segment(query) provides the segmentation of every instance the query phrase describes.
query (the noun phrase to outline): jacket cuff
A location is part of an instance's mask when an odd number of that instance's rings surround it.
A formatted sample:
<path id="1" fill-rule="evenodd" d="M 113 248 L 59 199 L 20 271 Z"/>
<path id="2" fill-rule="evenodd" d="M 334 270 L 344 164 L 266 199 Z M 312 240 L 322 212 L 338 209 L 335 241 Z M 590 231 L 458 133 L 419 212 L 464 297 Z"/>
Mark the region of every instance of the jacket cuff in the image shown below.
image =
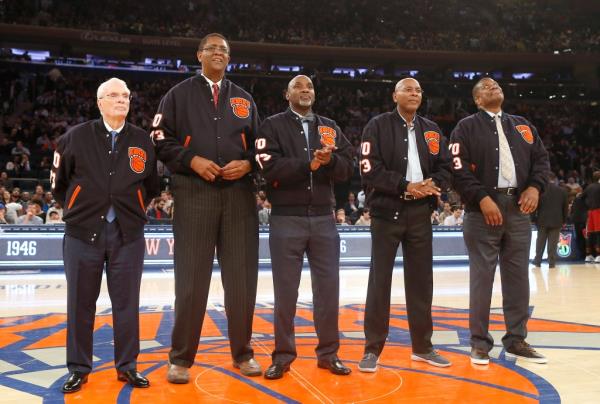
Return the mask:
<path id="1" fill-rule="evenodd" d="M 190 150 L 185 150 L 181 158 L 182 165 L 186 167 L 187 168 L 191 168 L 191 162 L 194 156 L 195 157 L 196 156 L 194 152 Z"/>
<path id="2" fill-rule="evenodd" d="M 478 191 L 477 192 L 475 195 L 475 201 L 478 205 L 481 201 L 481 200 L 490 195 L 483 189 L 482 189 Z"/>
<path id="3" fill-rule="evenodd" d="M 530 186 L 535 188 L 540 192 L 538 193 L 542 194 L 545 188 L 544 184 L 542 184 L 536 181 L 531 181 L 526 187 L 526 188 Z"/>
<path id="4" fill-rule="evenodd" d="M 398 186 L 398 193 L 399 195 L 403 195 L 406 192 L 409 182 L 403 178 L 402 178 Z"/>

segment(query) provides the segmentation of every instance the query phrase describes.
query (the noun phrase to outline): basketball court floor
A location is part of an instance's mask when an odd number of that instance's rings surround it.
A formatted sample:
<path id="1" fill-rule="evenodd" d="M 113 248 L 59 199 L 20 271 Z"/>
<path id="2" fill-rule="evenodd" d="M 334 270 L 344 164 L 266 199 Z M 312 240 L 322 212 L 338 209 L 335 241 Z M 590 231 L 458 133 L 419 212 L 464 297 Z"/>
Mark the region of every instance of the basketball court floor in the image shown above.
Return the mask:
<path id="1" fill-rule="evenodd" d="M 315 352 L 316 339 L 312 322 L 310 275 L 304 271 L 297 314 L 296 327 L 299 356 L 283 379 L 274 381 L 243 377 L 232 367 L 226 335 L 227 330 L 223 304 L 223 293 L 218 272 L 213 275 L 209 307 L 195 365 L 191 370 L 191 382 L 186 385 L 173 385 L 166 382 L 167 361 L 173 317 L 173 274 L 169 271 L 144 272 L 141 295 L 141 352 L 137 368 L 151 380 L 150 389 L 134 389 L 117 380 L 114 370 L 110 303 L 104 286 L 98 302 L 94 342 L 95 369 L 80 392 L 65 396 L 59 390 L 67 371 L 65 366 L 66 308 L 66 282 L 62 273 L 1 273 L 0 278 L 0 403 L 7 403 L 303 403 L 399 403 L 403 402 L 486 403 L 600 403 L 600 264 L 560 264 L 553 270 L 544 265 L 540 268 L 530 267 L 531 299 L 528 341 L 549 358 L 549 364 L 541 365 L 506 359 L 500 341 L 504 329 L 499 275 L 495 281 L 491 329 L 497 344 L 488 367 L 472 365 L 469 360 L 468 325 L 468 269 L 465 265 L 436 266 L 434 270 L 434 344 L 454 365 L 443 369 L 410 360 L 410 348 L 405 310 L 402 267 L 396 268 L 392 294 L 393 302 L 390 337 L 381 357 L 379 371 L 374 374 L 360 373 L 356 366 L 363 353 L 363 315 L 368 269 L 363 267 L 345 268 L 341 271 L 341 304 L 339 321 L 342 343 L 339 357 L 354 370 L 349 377 L 335 376 L 316 366 Z M 270 363 L 270 353 L 273 347 L 272 284 L 270 270 L 260 270 L 253 343 L 257 359 L 265 369 Z"/>

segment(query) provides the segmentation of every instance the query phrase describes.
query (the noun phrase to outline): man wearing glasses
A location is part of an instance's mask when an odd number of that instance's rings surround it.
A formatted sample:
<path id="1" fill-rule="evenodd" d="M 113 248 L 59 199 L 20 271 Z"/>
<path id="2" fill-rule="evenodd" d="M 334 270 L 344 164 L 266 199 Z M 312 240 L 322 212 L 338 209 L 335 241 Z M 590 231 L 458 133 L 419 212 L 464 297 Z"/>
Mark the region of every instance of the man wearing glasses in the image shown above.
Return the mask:
<path id="1" fill-rule="evenodd" d="M 64 209 L 65 233 L 63 247 L 63 255 L 67 285 L 67 366 L 70 374 L 62 386 L 63 393 L 73 393 L 80 390 L 92 369 L 93 338 L 96 303 L 100 290 L 103 270 L 106 268 L 108 290 L 112 306 L 115 362 L 118 380 L 127 382 L 134 387 L 149 387 L 149 381 L 136 370 L 136 360 L 139 353 L 139 295 L 145 247 L 144 236 L 144 225 L 147 221 L 145 208 L 151 199 L 158 194 L 158 180 L 154 147 L 144 130 L 126 122 L 130 104 L 130 92 L 125 82 L 115 77 L 99 85 L 96 102 L 103 118 L 75 126 L 60 138 L 54 156 L 51 175 L 52 193 Z"/>
<path id="2" fill-rule="evenodd" d="M 433 349 L 431 340 L 433 329 L 431 308 L 433 291 L 431 214 L 441 190 L 448 188 L 450 177 L 450 163 L 445 139 L 437 124 L 416 114 L 422 100 L 422 91 L 418 80 L 407 78 L 397 82 L 393 95 L 396 107 L 393 111 L 381 114 L 370 121 L 363 131 L 360 166 L 363 184 L 367 190 L 367 204 L 371 210 L 372 261 L 369 276 L 364 325 L 366 341 L 364 355 L 358 367 L 361 372 L 376 372 L 378 361 L 389 332 L 390 300 L 393 270 L 398 246 L 402 243 L 407 314 L 412 346 L 412 360 L 423 362 L 439 367 L 451 366 L 449 361 Z"/>
<path id="3" fill-rule="evenodd" d="M 213 32 L 201 40 L 197 55 L 202 67 L 202 73 L 178 84 L 166 93 L 161 101 L 154 121 L 151 135 L 155 142 L 158 158 L 164 162 L 172 173 L 172 187 L 175 205 L 173 223 L 175 243 L 175 317 L 167 378 L 170 383 L 188 383 L 189 369 L 194 363 L 206 308 L 215 251 L 220 264 L 233 366 L 246 376 L 260 376 L 263 370 L 256 361 L 250 344 L 258 274 L 258 219 L 250 174 L 253 169 L 255 139 L 259 121 L 256 105 L 251 95 L 223 76 L 230 58 L 229 42 L 221 35 Z"/>

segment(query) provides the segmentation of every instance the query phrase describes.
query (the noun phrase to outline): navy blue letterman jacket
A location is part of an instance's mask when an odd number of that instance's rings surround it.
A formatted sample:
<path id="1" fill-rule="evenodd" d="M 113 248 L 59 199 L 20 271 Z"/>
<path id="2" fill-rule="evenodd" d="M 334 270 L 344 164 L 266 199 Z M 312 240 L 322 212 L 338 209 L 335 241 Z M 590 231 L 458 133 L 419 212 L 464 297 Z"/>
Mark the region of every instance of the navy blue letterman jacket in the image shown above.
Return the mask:
<path id="1" fill-rule="evenodd" d="M 396 109 L 379 115 L 369 121 L 363 131 L 361 147 L 360 167 L 363 185 L 367 195 L 367 203 L 373 216 L 386 217 L 393 215 L 406 202 L 402 199 L 409 183 L 406 179 L 406 175 L 408 163 L 408 127 Z M 438 125 L 434 122 L 416 114 L 414 121 L 419 160 L 424 180 L 431 177 L 437 186 L 445 190 L 449 187 L 451 174 L 447 142 Z M 433 206 L 435 202 L 435 197 L 425 199 Z"/>
<path id="2" fill-rule="evenodd" d="M 307 143 L 300 118 L 288 108 L 286 111 L 269 117 L 261 125 L 256 143 L 257 161 L 267 182 L 267 196 L 272 205 L 271 215 L 302 216 L 318 216 L 332 214 L 335 207 L 335 198 L 333 192 L 333 183 L 346 181 L 352 176 L 352 148 L 335 121 L 315 114 L 313 122 L 309 123 L 309 135 Z M 321 149 L 323 143 L 334 144 L 337 148 L 332 154 L 330 163 L 314 171 L 310 171 L 310 163 L 317 149 Z"/>
<path id="3" fill-rule="evenodd" d="M 499 142 L 494 119 L 484 111 L 480 111 L 459 121 L 451 135 L 450 148 L 453 159 L 453 185 L 460 195 L 467 211 L 480 211 L 479 203 L 484 197 L 489 196 L 496 201 L 499 169 Z M 550 169 L 548 155 L 535 127 L 523 117 L 509 114 L 503 112 L 501 116 L 502 126 L 510 147 L 515 167 L 517 182 L 517 194 L 530 186 L 535 187 L 542 193 L 547 182 L 547 177 Z"/>
<path id="4" fill-rule="evenodd" d="M 111 144 L 112 140 L 101 118 L 83 123 L 72 128 L 59 139 L 53 162 L 51 174 L 51 184 L 54 197 L 64 208 L 63 219 L 66 223 L 65 234 L 93 244 L 99 239 L 99 235 L 104 228 L 105 216 L 111 205 L 114 207 L 125 244 L 143 236 L 144 225 L 147 221 L 146 208 L 152 198 L 158 195 L 159 187 L 154 147 L 146 131 L 127 122 L 117 137 L 114 153 Z"/>
<path id="5" fill-rule="evenodd" d="M 168 91 L 162 99 L 153 122 L 151 136 L 155 142 L 158 159 L 164 162 L 172 173 L 191 176 L 200 181 L 205 181 L 189 167 L 194 156 L 198 156 L 211 160 L 222 167 L 233 160 L 248 160 L 254 168 L 254 145 L 259 123 L 259 118 L 255 102 L 250 94 L 224 77 L 220 89 L 217 108 L 215 108 L 211 88 L 204 77 L 199 74 L 176 85 Z M 250 177 L 247 175 L 235 181 L 222 180 L 218 177 L 211 185 L 219 186 L 236 184 L 250 186 Z"/>

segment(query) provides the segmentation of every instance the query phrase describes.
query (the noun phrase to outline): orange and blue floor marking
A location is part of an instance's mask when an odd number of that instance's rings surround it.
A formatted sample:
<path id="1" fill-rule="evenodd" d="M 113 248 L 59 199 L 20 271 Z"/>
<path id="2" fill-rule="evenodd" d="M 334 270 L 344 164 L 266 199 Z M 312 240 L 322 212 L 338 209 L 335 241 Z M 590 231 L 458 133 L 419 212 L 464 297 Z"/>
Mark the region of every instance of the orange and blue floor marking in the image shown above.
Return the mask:
<path id="1" fill-rule="evenodd" d="M 167 361 L 173 318 L 172 307 L 142 307 L 140 316 L 142 349 L 138 359 L 138 369 L 150 379 L 152 386 L 148 389 L 135 389 L 117 380 L 113 362 L 112 323 L 110 311 L 100 312 L 96 318 L 94 340 L 94 369 L 87 383 L 80 392 L 64 396 L 59 390 L 67 371 L 64 364 L 66 328 L 66 314 L 49 314 L 0 318 L 0 387 L 26 392 L 43 399 L 43 403 L 135 403 L 244 402 L 327 403 L 360 402 L 370 403 L 429 402 L 443 398 L 443 402 L 558 403 L 560 398 L 555 388 L 545 379 L 505 358 L 502 349 L 488 366 L 471 365 L 469 358 L 468 310 L 434 306 L 433 315 L 436 348 L 454 364 L 448 368 L 437 368 L 410 360 L 410 342 L 405 305 L 392 305 L 389 340 L 381 357 L 379 372 L 372 374 L 359 373 L 356 366 L 363 353 L 363 305 L 353 304 L 340 307 L 341 359 L 354 370 L 348 377 L 334 376 L 326 370 L 317 368 L 314 350 L 317 342 L 312 321 L 312 309 L 308 303 L 298 307 L 296 325 L 298 357 L 282 380 L 271 381 L 258 377 L 250 378 L 242 376 L 232 366 L 227 336 L 227 324 L 221 306 L 207 311 L 202 337 L 189 385 L 173 385 L 166 382 Z M 535 345 L 543 352 L 543 348 L 565 348 L 564 335 L 600 334 L 599 326 L 531 318 L 528 328 L 530 333 L 547 333 L 546 345 Z M 273 348 L 273 310 L 270 304 L 258 304 L 255 313 L 253 345 L 256 359 L 266 368 L 270 363 L 270 354 Z M 501 314 L 491 314 L 490 330 L 504 331 L 504 320 Z M 598 346 L 569 346 L 568 349 L 600 350 Z M 561 340 L 553 340 L 553 333 L 562 335 Z"/>

